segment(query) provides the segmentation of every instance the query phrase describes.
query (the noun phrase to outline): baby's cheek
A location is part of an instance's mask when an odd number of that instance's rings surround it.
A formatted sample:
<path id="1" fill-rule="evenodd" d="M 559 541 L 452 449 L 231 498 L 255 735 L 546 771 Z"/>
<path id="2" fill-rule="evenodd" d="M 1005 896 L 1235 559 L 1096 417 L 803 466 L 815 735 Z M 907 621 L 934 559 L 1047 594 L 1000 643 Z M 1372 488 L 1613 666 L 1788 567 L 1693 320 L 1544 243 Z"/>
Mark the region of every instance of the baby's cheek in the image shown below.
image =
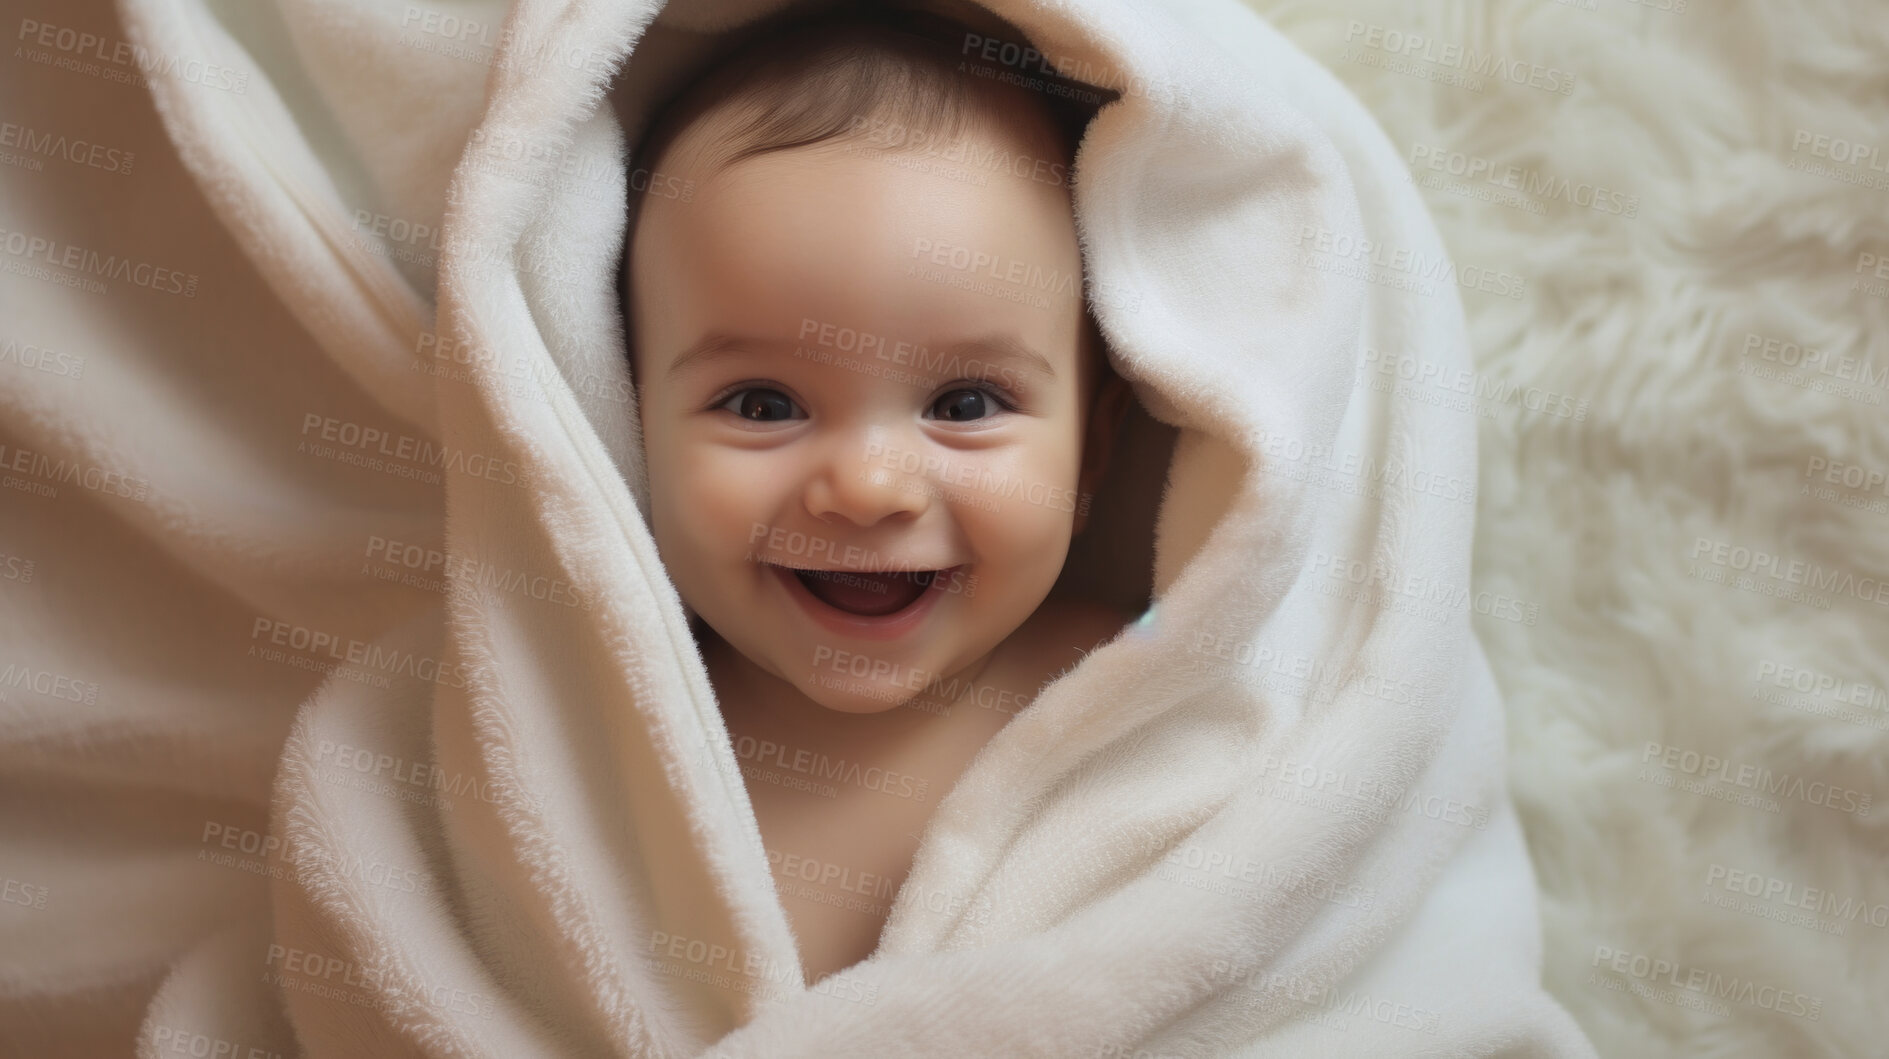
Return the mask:
<path id="1" fill-rule="evenodd" d="M 977 529 L 974 535 L 980 539 L 979 553 L 989 563 L 1029 567 L 1044 563 L 1058 562 L 1066 552 L 1072 531 L 1075 504 L 1073 489 L 1059 483 L 1026 481 L 1013 495 L 1002 498 L 975 514 Z"/>
<path id="2" fill-rule="evenodd" d="M 765 536 L 768 531 L 770 476 L 761 472 L 760 461 L 715 458 L 711 455 L 686 461 L 678 467 L 674 490 L 678 528 L 690 535 L 692 547 L 724 551 L 733 548 L 745 550 L 755 535 Z"/>

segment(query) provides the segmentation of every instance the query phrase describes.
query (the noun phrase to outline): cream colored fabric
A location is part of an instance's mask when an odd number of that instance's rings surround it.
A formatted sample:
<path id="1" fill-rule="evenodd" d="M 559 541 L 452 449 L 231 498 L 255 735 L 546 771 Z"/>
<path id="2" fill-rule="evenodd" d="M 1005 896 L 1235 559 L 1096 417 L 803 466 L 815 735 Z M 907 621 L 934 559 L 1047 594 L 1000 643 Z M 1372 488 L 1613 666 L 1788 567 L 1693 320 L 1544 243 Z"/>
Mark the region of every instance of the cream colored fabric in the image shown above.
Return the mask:
<path id="1" fill-rule="evenodd" d="M 1129 429 L 1169 464 L 1137 477 L 1132 458 L 1099 499 L 1100 541 L 1069 578 L 1101 596 L 1155 595 L 1146 617 L 1040 693 L 940 802 L 872 960 L 805 984 L 727 733 L 642 514 L 643 476 L 615 293 L 630 132 L 693 35 L 737 24 L 771 5 L 698 2 L 655 18 L 651 5 L 522 0 L 510 10 L 285 0 L 253 8 L 190 0 L 119 0 L 129 42 L 249 73 L 242 93 L 160 75 L 149 87 L 180 156 L 250 269 L 193 306 L 213 318 L 238 291 L 279 299 L 281 346 L 210 347 L 137 363 L 79 399 L 48 388 L 9 395 L 8 443 L 118 464 L 149 479 L 151 497 L 20 519 L 23 549 L 68 572 L 65 555 L 121 551 L 122 578 L 153 564 L 141 622 L 42 624 L 22 645 L 42 665 L 115 658 L 104 709 L 8 705 L 18 783 L 61 794 L 86 822 L 89 853 L 13 822 L 17 859 L 70 893 L 101 869 L 136 876 L 141 903 L 111 920 L 47 917 L 28 942 L 58 964 L 26 1010 L 81 1012 L 60 1002 L 125 981 L 158 981 L 139 1034 L 144 1055 L 199 1038 L 302 1055 L 1592 1055 L 1592 1047 L 1541 987 L 1534 881 L 1504 785 L 1503 712 L 1466 605 L 1477 471 L 1473 420 L 1353 384 L 1367 351 L 1403 350 L 1454 371 L 1468 365 L 1459 299 L 1358 278 L 1343 249 L 1364 240 L 1436 261 L 1443 248 L 1390 142 L 1328 73 L 1236 3 L 990 3 L 1055 61 L 1126 89 L 1089 127 L 1078 155 L 1077 213 L 1111 355 L 1146 410 Z M 132 860 L 109 828 L 149 815 L 150 853 Z M 256 834 L 258 873 L 211 860 Z M 491 50 L 443 28 L 485 12 Z M 75 572 L 60 592 L 106 592 Z"/>

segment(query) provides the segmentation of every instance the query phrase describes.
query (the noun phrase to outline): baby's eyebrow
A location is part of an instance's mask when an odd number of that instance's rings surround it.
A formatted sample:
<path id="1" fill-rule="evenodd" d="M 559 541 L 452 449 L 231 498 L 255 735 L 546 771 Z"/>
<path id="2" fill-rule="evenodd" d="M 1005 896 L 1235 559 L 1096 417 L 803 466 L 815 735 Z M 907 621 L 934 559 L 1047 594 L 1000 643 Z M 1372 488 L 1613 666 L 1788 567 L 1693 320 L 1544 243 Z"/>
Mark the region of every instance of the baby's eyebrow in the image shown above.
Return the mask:
<path id="1" fill-rule="evenodd" d="M 947 373 L 956 373 L 955 365 L 967 360 L 984 363 L 1015 362 L 1053 382 L 1058 374 L 1052 361 L 1045 355 L 1014 336 L 1006 333 L 994 333 L 954 342 L 935 351 L 920 346 L 919 368 L 934 364 Z M 692 365 L 745 354 L 756 349 L 786 349 L 803 344 L 793 340 L 742 335 L 718 330 L 710 330 L 683 350 L 670 365 L 666 374 L 673 377 Z"/>
<path id="2" fill-rule="evenodd" d="M 739 355 L 752 348 L 775 347 L 794 344 L 771 339 L 740 335 L 712 329 L 682 351 L 671 364 L 666 375 L 673 377 L 696 362 L 707 363 L 719 358 Z"/>
<path id="3" fill-rule="evenodd" d="M 1056 368 L 1048 357 L 1011 335 L 998 333 L 954 343 L 944 349 L 944 355 L 954 360 L 968 355 L 981 354 L 984 361 L 1009 361 L 1016 362 L 1052 381 L 1057 378 Z"/>

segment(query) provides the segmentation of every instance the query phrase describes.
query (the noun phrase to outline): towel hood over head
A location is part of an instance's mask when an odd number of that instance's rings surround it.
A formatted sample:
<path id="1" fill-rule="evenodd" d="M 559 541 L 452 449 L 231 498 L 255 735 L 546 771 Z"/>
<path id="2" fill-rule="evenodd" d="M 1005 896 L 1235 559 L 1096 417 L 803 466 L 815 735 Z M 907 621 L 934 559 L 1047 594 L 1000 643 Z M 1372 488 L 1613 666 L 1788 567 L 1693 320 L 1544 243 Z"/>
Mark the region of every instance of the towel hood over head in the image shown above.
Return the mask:
<path id="1" fill-rule="evenodd" d="M 1412 284 L 1399 261 L 1445 262 L 1441 241 L 1391 143 L 1339 81 L 1235 0 L 990 0 L 982 8 L 1021 35 L 972 60 L 1029 79 L 1051 69 L 1116 93 L 1082 135 L 1072 197 L 1109 357 L 1139 399 L 1064 577 L 1068 589 L 1147 612 L 1015 715 L 939 801 L 872 959 L 807 984 L 715 694 L 648 529 L 646 477 L 618 294 L 630 156 L 650 111 L 726 33 L 781 8 L 774 0 L 436 2 L 117 0 L 135 45 L 250 72 L 244 93 L 155 76 L 149 85 L 181 158 L 246 255 L 350 386 L 321 406 L 283 404 L 284 422 L 391 478 L 371 566 L 433 583 L 356 598 L 266 569 L 201 563 L 207 577 L 273 618 L 267 647 L 322 669 L 267 762 L 267 829 L 282 865 L 200 939 L 181 939 L 147 1008 L 139 1047 L 157 1056 L 184 1033 L 306 1056 L 1592 1055 L 1578 1028 L 1542 988 L 1534 878 L 1505 788 L 1501 701 L 1471 626 L 1469 580 L 1476 479 L 1474 420 L 1367 384 L 1366 359 L 1395 355 L 1449 374 L 1471 366 L 1455 284 Z M 363 511 L 344 527 L 317 520 L 296 560 L 348 577 L 361 562 Z"/>

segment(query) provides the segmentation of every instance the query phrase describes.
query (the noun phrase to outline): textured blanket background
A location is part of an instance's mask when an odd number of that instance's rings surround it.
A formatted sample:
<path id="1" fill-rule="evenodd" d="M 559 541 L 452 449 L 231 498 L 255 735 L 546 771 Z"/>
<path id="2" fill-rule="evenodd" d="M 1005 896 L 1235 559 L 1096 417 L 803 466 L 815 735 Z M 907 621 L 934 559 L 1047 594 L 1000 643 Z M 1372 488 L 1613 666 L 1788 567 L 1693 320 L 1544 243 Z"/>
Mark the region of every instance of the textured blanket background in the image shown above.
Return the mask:
<path id="1" fill-rule="evenodd" d="M 1410 163 L 1458 264 L 1479 379 L 1409 382 L 1394 350 L 1380 379 L 1412 387 L 1418 399 L 1463 401 L 1482 422 L 1483 495 L 1476 565 L 1487 610 L 1477 623 L 1509 706 L 1513 788 L 1543 888 L 1547 983 L 1606 1056 L 1760 1057 L 1889 1055 L 1889 733 L 1889 594 L 1875 582 L 1889 566 L 1889 277 L 1875 271 L 1889 251 L 1889 14 L 1878 4 L 1594 0 L 1415 4 L 1384 0 L 1251 3 L 1365 99 Z M 1375 268 L 1385 282 L 1424 282 L 1422 266 L 1381 250 L 1320 247 L 1315 233 L 1306 244 L 1324 265 Z M 1558 199 L 1560 179 L 1607 188 L 1599 209 Z"/>

